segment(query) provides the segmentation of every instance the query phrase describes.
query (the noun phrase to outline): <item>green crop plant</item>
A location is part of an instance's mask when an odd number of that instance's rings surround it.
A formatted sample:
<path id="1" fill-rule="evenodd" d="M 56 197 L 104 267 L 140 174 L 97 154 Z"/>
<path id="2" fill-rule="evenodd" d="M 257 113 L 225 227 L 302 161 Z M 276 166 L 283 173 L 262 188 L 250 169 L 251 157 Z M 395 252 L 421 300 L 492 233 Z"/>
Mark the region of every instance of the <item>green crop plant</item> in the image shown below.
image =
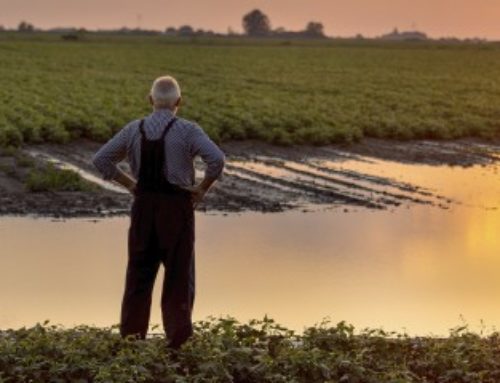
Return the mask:
<path id="1" fill-rule="evenodd" d="M 0 330 L 0 382 L 124 382 L 245 382 L 350 383 L 418 383 L 431 382 L 454 383 L 494 383 L 500 380 L 500 339 L 498 333 L 483 335 L 470 332 L 467 327 L 455 328 L 446 338 L 428 337 L 414 337 L 378 329 L 355 331 L 354 327 L 343 322 L 334 325 L 327 321 L 306 329 L 300 334 L 286 328 L 269 318 L 241 323 L 233 318 L 210 318 L 195 323 L 195 332 L 191 339 L 176 353 L 166 348 L 164 335 L 156 334 L 146 340 L 122 339 L 118 333 L 118 325 L 105 328 L 85 326 L 66 328 L 46 322 L 27 328 Z"/>
<path id="2" fill-rule="evenodd" d="M 197 121 L 215 141 L 255 139 L 278 144 L 323 144 L 360 141 L 364 136 L 404 140 L 417 138 L 448 139 L 465 137 L 498 138 L 500 133 L 500 48 L 494 44 L 392 44 L 376 42 L 294 42 L 286 45 L 279 41 L 259 43 L 252 40 L 208 39 L 188 40 L 163 37 L 107 37 L 91 36 L 81 41 L 66 41 L 42 34 L 23 37 L 0 37 L 0 146 L 45 142 L 64 143 L 81 137 L 104 142 L 128 122 L 150 112 L 147 96 L 151 82 L 158 76 L 168 73 L 178 78 L 183 90 L 184 103 L 179 116 Z"/>

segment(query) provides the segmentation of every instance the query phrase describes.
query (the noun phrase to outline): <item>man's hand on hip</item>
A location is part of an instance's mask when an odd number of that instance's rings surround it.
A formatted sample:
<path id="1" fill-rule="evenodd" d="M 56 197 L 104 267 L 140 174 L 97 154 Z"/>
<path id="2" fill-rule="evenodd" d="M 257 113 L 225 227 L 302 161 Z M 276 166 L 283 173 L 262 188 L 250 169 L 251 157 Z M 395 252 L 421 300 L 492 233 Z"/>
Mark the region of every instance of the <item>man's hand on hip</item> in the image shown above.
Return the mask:
<path id="1" fill-rule="evenodd" d="M 195 208 L 202 200 L 203 200 L 205 195 L 210 188 L 212 186 L 216 179 L 208 177 L 205 177 L 200 184 L 197 185 L 184 187 L 186 190 L 190 191 L 192 195 L 192 200 Z"/>
<path id="2" fill-rule="evenodd" d="M 200 203 L 201 203 L 208 189 L 206 189 L 203 185 L 199 184 L 201 185 L 183 187 L 187 190 L 191 192 L 192 201 L 193 201 L 195 207 Z"/>
<path id="3" fill-rule="evenodd" d="M 137 184 L 134 184 L 127 187 L 127 188 L 130 193 L 135 196 L 136 194 L 137 188 Z"/>
<path id="4" fill-rule="evenodd" d="M 121 169 L 117 168 L 116 174 L 115 175 L 113 179 L 115 181 L 121 185 L 125 188 L 133 195 L 135 195 L 136 188 L 137 182 L 134 178 L 122 171 Z"/>

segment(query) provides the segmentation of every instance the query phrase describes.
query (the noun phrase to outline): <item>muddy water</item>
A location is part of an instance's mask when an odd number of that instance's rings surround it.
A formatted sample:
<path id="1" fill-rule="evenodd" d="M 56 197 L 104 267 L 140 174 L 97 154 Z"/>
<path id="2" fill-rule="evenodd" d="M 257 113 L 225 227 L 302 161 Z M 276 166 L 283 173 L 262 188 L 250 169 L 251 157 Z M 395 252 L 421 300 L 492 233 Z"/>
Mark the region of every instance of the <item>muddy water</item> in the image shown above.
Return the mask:
<path id="1" fill-rule="evenodd" d="M 500 208 L 500 180 L 497 167 L 454 168 L 407 165 L 383 161 L 348 161 L 340 163 L 322 161 L 320 166 L 338 171 L 355 171 L 376 177 L 386 177 L 417 186 L 424 194 L 426 190 L 454 201 L 444 209 L 433 205 L 411 205 L 388 210 L 374 210 L 362 207 L 349 207 L 346 213 L 341 205 L 328 209 L 311 207 L 313 211 L 305 214 L 297 211 L 273 214 L 250 213 L 221 215 L 197 214 L 197 289 L 195 319 L 202 319 L 209 315 L 232 315 L 243 321 L 268 314 L 283 324 L 298 330 L 329 316 L 333 321 L 345 320 L 359 327 L 380 327 L 420 334 L 446 334 L 448 329 L 465 321 L 477 329 L 482 319 L 487 327 L 500 326 Z M 0 328 L 19 327 L 48 319 L 68 326 L 81 323 L 103 325 L 117 324 L 125 272 L 127 218 L 112 218 L 96 221 L 80 219 L 58 220 L 2 217 L 0 221 Z M 162 278 L 160 273 L 155 290 L 152 323 L 160 323 L 159 290 Z"/>

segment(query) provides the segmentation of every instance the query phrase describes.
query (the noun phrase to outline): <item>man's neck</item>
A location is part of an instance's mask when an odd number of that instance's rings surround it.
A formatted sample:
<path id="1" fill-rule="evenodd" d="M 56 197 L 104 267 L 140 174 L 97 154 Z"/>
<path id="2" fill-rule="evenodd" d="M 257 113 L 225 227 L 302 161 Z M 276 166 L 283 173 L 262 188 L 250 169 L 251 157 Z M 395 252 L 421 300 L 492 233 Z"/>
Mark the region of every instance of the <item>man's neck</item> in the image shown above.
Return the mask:
<path id="1" fill-rule="evenodd" d="M 166 108 L 154 107 L 153 110 L 155 112 L 165 112 L 173 114 L 175 114 L 175 110 L 169 109 L 171 108 Z"/>

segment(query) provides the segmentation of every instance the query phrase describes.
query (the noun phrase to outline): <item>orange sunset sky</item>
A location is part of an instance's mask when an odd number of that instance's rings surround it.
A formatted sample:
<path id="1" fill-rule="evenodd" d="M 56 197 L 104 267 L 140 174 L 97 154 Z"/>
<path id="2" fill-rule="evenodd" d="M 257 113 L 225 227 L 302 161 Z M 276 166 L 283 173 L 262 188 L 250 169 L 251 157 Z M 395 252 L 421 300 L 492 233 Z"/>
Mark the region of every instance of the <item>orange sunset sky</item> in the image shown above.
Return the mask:
<path id="1" fill-rule="evenodd" d="M 188 24 L 198 28 L 209 29 L 220 32 L 226 32 L 229 26 L 236 31 L 241 31 L 241 16 L 253 8 L 259 8 L 270 17 L 273 28 L 282 26 L 292 30 L 302 29 L 309 20 L 320 21 L 325 25 L 326 33 L 331 36 L 350 36 L 361 33 L 367 36 L 377 36 L 397 27 L 401 29 L 419 29 L 434 37 L 452 36 L 461 37 L 482 37 L 492 39 L 500 39 L 500 0 L 297 0 L 92 0 L 0 0 L 0 25 L 7 27 L 15 27 L 22 20 L 26 20 L 41 28 L 73 26 L 95 29 L 100 28 L 137 27 L 163 29 L 168 26 L 178 26 Z"/>

